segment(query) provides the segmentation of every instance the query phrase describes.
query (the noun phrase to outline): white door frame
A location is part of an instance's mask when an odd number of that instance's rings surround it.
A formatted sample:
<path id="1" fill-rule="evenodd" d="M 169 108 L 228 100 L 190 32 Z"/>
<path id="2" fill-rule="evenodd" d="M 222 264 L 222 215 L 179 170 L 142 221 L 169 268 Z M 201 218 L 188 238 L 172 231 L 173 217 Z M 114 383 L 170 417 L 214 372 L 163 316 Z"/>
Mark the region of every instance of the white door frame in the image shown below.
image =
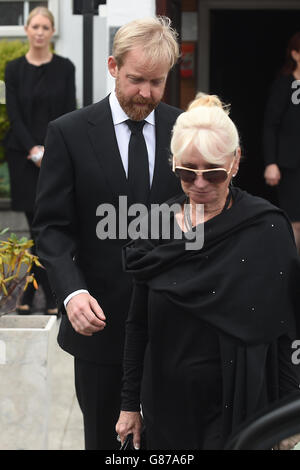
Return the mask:
<path id="1" fill-rule="evenodd" d="M 210 66 L 210 10 L 221 9 L 244 10 L 248 9 L 259 10 L 300 10 L 300 4 L 299 0 L 198 0 L 198 44 L 197 77 L 197 91 L 209 92 L 209 84 L 210 78 L 209 74 Z"/>

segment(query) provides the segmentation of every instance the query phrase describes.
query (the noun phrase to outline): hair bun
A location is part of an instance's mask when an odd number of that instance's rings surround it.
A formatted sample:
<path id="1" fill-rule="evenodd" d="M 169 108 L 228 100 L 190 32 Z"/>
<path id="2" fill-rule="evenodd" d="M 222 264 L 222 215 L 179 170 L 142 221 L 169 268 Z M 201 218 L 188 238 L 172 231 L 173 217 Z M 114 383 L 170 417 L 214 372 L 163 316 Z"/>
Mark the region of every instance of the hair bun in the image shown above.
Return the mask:
<path id="1" fill-rule="evenodd" d="M 222 109 L 228 114 L 229 114 L 229 108 L 230 106 L 223 103 L 217 95 L 212 95 L 206 94 L 202 92 L 198 92 L 195 98 L 189 105 L 187 109 L 188 112 L 192 109 L 203 106 L 210 107 L 218 107 Z"/>

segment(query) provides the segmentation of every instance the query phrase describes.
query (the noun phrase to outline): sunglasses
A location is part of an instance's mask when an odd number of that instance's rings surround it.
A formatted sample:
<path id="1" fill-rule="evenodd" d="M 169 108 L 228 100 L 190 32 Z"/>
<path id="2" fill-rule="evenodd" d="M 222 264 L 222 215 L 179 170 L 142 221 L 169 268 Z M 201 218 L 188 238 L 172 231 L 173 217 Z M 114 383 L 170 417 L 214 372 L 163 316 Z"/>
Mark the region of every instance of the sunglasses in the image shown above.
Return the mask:
<path id="1" fill-rule="evenodd" d="M 218 168 L 202 170 L 194 169 L 175 165 L 175 161 L 173 157 L 173 170 L 178 177 L 183 181 L 187 183 L 192 183 L 196 180 L 197 176 L 201 174 L 204 179 L 209 182 L 216 184 L 220 183 L 225 182 L 229 175 L 233 166 L 234 160 L 232 162 L 228 171 L 224 168 Z"/>

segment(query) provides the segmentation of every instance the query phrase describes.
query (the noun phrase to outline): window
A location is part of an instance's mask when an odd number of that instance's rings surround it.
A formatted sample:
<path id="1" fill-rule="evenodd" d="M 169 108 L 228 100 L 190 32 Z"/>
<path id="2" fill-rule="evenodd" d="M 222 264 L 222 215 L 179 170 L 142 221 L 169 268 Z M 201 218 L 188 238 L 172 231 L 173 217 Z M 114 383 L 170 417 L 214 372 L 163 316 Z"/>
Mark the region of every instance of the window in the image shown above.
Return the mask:
<path id="1" fill-rule="evenodd" d="M 16 37 L 25 36 L 24 29 L 23 27 L 26 22 L 29 12 L 37 6 L 45 6 L 49 8 L 54 15 L 55 19 L 57 19 L 58 9 L 58 0 L 50 0 L 46 1 L 36 0 L 21 0 L 17 1 L 11 0 L 0 0 L 0 37 Z"/>
<path id="2" fill-rule="evenodd" d="M 29 3 L 29 11 L 30 11 L 36 7 L 37 6 L 43 6 L 48 7 L 48 1 L 41 1 L 38 0 L 34 1 L 30 1 L 25 3 Z"/>
<path id="3" fill-rule="evenodd" d="M 19 1 L 15 1 L 13 2 L 1 2 L 0 5 L 0 24 L 1 26 L 6 25 L 20 25 L 24 24 L 24 20 L 23 11 L 24 7 L 23 2 Z"/>
<path id="4" fill-rule="evenodd" d="M 44 6 L 48 6 L 48 1 L 37 1 L 39 2 L 23 0 L 25 1 L 0 1 L 0 26 L 24 25 L 25 21 L 24 21 L 29 11 L 30 11 L 38 5 Z"/>

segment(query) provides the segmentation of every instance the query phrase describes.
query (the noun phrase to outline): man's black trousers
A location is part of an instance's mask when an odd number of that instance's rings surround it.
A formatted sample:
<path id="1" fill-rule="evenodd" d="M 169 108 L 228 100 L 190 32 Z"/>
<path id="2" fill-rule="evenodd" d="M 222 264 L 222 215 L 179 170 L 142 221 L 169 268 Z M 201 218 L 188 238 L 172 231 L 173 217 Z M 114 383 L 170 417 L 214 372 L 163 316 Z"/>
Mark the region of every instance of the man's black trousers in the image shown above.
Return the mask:
<path id="1" fill-rule="evenodd" d="M 117 435 L 115 428 L 120 412 L 120 399 L 122 379 L 122 365 L 102 365 L 75 358 L 75 385 L 77 397 L 83 415 L 84 423 L 85 445 L 86 450 L 115 450 L 120 448 L 120 443 L 116 440 Z"/>

